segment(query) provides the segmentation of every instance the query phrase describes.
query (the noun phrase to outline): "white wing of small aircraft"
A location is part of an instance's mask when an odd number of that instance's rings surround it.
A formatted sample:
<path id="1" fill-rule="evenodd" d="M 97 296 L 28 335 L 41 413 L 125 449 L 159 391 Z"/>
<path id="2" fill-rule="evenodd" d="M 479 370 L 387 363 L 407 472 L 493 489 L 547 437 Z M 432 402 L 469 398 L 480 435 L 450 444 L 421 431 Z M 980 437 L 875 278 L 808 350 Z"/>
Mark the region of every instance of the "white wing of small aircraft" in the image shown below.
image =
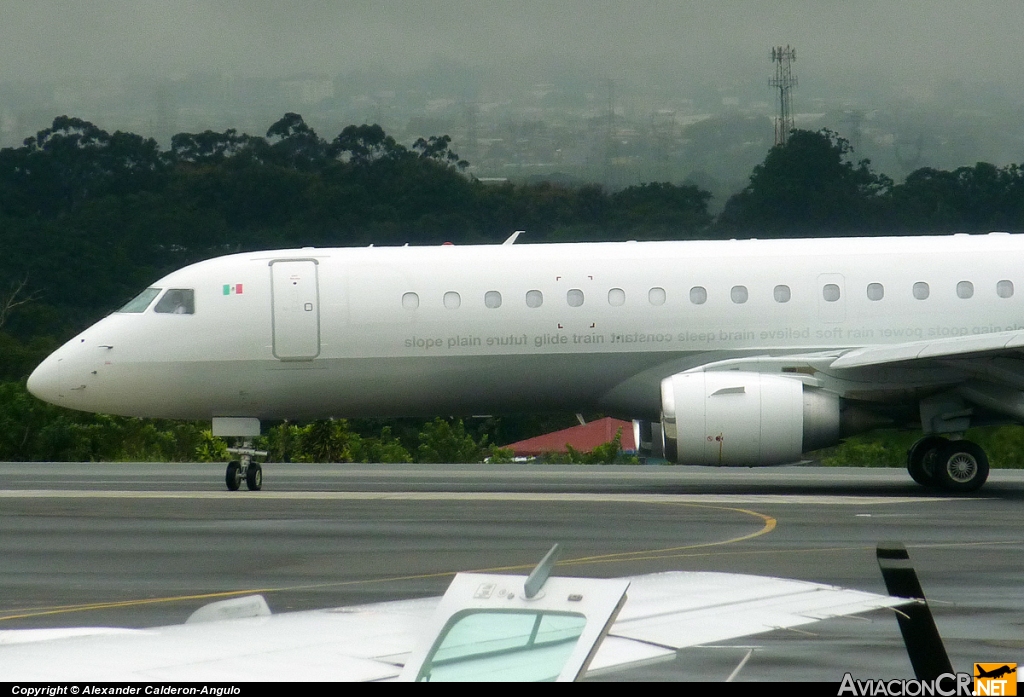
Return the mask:
<path id="1" fill-rule="evenodd" d="M 197 610 L 184 625 L 143 629 L 85 628 L 0 631 L 0 674 L 8 681 L 308 681 L 341 680 L 352 681 L 569 680 L 673 659 L 678 649 L 904 604 L 909 600 L 801 581 L 723 573 L 672 572 L 617 579 L 545 577 L 550 568 L 529 577 L 477 573 L 457 574 L 444 597 L 272 615 L 261 595 L 216 602 Z"/>
<path id="2" fill-rule="evenodd" d="M 751 466 L 797 462 L 802 453 L 838 443 L 846 435 L 882 426 L 922 429 L 924 436 L 908 453 L 908 471 L 917 482 L 949 491 L 973 491 L 986 481 L 989 465 L 983 449 L 960 437 L 969 426 L 1024 421 L 1024 236 L 996 233 L 937 237 L 816 239 L 282 250 L 231 255 L 188 266 L 161 279 L 124 307 L 65 344 L 35 370 L 27 386 L 42 399 L 71 408 L 127 415 L 212 420 L 215 434 L 250 438 L 259 434 L 261 420 L 596 410 L 633 419 L 641 446 L 681 464 Z M 228 488 L 261 488 L 262 473 L 249 446 L 225 473 Z"/>

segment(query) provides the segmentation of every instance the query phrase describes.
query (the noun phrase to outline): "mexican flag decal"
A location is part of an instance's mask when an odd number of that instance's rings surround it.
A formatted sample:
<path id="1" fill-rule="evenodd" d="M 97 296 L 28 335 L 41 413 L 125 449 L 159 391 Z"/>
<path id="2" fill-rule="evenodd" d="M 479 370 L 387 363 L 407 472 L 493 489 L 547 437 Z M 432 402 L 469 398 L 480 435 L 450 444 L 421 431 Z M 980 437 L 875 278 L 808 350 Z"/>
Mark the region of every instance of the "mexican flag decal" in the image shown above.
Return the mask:
<path id="1" fill-rule="evenodd" d="M 241 295 L 243 292 L 243 284 L 223 284 L 223 295 Z"/>

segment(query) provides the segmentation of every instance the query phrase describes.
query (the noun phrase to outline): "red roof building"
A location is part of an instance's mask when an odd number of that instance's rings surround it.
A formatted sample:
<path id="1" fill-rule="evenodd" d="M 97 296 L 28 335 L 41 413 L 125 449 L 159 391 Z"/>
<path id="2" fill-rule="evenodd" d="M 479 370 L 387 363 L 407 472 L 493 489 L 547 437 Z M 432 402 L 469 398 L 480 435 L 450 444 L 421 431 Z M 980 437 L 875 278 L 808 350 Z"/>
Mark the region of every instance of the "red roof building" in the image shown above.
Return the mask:
<path id="1" fill-rule="evenodd" d="M 633 426 L 631 422 L 606 417 L 589 423 L 561 430 L 510 444 L 504 447 L 512 449 L 515 457 L 536 457 L 546 453 L 567 453 L 566 444 L 571 445 L 576 451 L 589 452 L 596 447 L 613 440 L 617 431 L 621 430 L 621 451 L 626 452 L 635 452 L 636 448 L 633 432 Z"/>

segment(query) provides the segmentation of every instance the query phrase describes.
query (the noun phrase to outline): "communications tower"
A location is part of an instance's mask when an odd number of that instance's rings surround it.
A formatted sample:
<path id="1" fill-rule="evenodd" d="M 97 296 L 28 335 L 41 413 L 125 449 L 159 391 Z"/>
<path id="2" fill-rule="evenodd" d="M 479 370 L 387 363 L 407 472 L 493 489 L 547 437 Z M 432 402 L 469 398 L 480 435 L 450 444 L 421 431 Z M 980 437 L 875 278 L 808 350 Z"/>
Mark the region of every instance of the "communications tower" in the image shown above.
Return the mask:
<path id="1" fill-rule="evenodd" d="M 784 47 L 773 47 L 771 53 L 771 59 L 775 66 L 775 77 L 769 80 L 770 86 L 779 89 L 779 111 L 775 121 L 775 144 L 780 145 L 786 143 L 790 131 L 795 127 L 792 109 L 792 90 L 797 84 L 797 79 L 792 73 L 791 63 L 796 61 L 795 49 L 788 45 Z"/>

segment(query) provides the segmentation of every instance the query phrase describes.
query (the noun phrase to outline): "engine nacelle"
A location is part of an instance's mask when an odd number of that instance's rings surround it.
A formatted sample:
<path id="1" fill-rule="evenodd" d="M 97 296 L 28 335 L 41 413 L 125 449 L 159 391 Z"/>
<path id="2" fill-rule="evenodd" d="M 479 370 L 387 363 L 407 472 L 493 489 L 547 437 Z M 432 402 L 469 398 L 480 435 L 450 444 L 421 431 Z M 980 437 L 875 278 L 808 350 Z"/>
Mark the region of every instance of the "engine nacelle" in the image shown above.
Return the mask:
<path id="1" fill-rule="evenodd" d="M 664 458 L 664 440 L 661 422 L 653 422 L 645 420 L 633 420 L 634 442 L 637 454 L 644 457 Z"/>
<path id="2" fill-rule="evenodd" d="M 803 383 L 793 378 L 738 371 L 679 373 L 661 382 L 663 432 L 665 457 L 680 464 L 742 466 L 785 464 L 799 460 L 802 453 L 838 443 L 840 438 L 840 405 L 838 396 L 811 388 L 806 390 Z"/>

